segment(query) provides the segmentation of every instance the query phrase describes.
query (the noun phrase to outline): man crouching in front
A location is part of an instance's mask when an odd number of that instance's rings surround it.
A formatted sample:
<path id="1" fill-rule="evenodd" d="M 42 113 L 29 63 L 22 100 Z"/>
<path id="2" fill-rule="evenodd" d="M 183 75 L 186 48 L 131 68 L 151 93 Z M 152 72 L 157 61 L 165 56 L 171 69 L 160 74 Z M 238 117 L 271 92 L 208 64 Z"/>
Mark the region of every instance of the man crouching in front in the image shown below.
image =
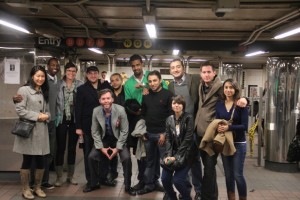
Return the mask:
<path id="1" fill-rule="evenodd" d="M 104 89 L 99 92 L 99 98 L 100 106 L 96 107 L 93 111 L 92 120 L 92 136 L 94 140 L 94 147 L 89 155 L 88 159 L 91 175 L 91 191 L 95 190 L 100 188 L 99 177 L 99 173 L 97 162 L 99 162 L 101 166 L 109 166 L 109 160 L 112 160 L 118 153 L 122 163 L 124 174 L 125 192 L 131 195 L 135 195 L 135 193 L 131 186 L 132 165 L 129 151 L 126 147 L 126 142 L 128 134 L 128 122 L 126 114 L 124 107 L 118 105 L 113 103 L 113 95 L 111 90 L 107 89 Z"/>

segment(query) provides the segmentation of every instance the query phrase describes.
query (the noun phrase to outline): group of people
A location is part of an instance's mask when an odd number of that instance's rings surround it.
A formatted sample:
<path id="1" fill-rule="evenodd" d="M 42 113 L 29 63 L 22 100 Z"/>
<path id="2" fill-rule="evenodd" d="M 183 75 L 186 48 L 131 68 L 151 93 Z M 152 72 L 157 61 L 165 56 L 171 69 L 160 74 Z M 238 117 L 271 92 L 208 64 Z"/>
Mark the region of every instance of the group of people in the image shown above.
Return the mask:
<path id="1" fill-rule="evenodd" d="M 164 82 L 159 71 L 148 71 L 143 69 L 143 61 L 140 55 L 135 54 L 131 56 L 129 61 L 134 74 L 124 83 L 121 74 L 115 73 L 110 76 L 110 82 L 100 78 L 99 69 L 95 66 L 91 66 L 86 69 L 86 81 L 76 80 L 77 66 L 71 62 L 67 63 L 64 68 L 64 77 L 58 81 L 56 74 L 60 71 L 59 61 L 55 58 L 49 59 L 47 66 L 48 72 L 42 66 L 33 66 L 27 83 L 18 90 L 17 95 L 13 97 L 19 117 L 37 122 L 29 138 L 22 138 L 16 135 L 13 151 L 23 155 L 23 160 L 20 172 L 24 198 L 33 200 L 34 194 L 40 197 L 47 197 L 42 188 L 53 189 L 53 185 L 49 183 L 49 171 L 50 165 L 54 160 L 56 175 L 55 187 L 59 187 L 66 182 L 74 185 L 78 184 L 74 176 L 77 140 L 81 139 L 83 149 L 86 181 L 83 192 L 90 192 L 101 188 L 101 185 L 116 186 L 118 155 L 123 168 L 125 192 L 131 195 L 142 195 L 155 190 L 165 192 L 164 199 L 169 200 L 181 199 L 191 200 L 191 186 L 188 173 L 191 172 L 191 177 L 195 192 L 194 200 L 218 200 L 218 190 L 216 176 L 216 167 L 218 152 L 211 155 L 202 149 L 198 148 L 209 124 L 215 119 L 232 120 L 232 123 L 218 125 L 216 133 L 232 132 L 236 152 L 229 156 L 222 155 L 222 159 L 225 173 L 228 199 L 235 200 L 235 183 L 238 187 L 239 200 L 243 200 L 247 198 L 246 182 L 243 173 L 246 150 L 246 144 L 245 133 L 248 127 L 247 99 L 239 97 L 241 92 L 236 81 L 229 79 L 222 84 L 221 80 L 217 76 L 215 66 L 210 62 L 204 62 L 200 67 L 200 74 L 189 74 L 185 72 L 185 66 L 179 58 L 170 62 L 170 73 L 175 79 L 168 85 Z M 132 164 L 130 149 L 137 158 L 139 183 L 131 187 Z M 67 150 L 67 179 L 63 178 L 63 167 L 66 148 Z M 202 175 L 201 160 L 204 166 Z M 179 194 L 174 191 L 173 184 L 176 188 Z M 162 185 L 158 182 L 160 177 Z"/>

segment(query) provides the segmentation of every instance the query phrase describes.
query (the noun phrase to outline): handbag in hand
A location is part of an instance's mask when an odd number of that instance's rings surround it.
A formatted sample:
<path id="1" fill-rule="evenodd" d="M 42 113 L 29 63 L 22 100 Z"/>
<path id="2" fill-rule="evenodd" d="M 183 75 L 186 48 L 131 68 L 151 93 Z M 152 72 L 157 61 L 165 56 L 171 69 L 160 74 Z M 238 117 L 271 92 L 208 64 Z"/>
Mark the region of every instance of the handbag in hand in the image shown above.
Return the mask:
<path id="1" fill-rule="evenodd" d="M 295 135 L 292 141 L 290 142 L 287 155 L 287 161 L 290 162 L 296 162 L 300 161 L 300 135 Z"/>
<path id="2" fill-rule="evenodd" d="M 29 138 L 32 133 L 32 131 L 35 125 L 35 121 L 25 120 L 27 119 L 22 119 L 20 118 L 16 123 L 14 127 L 11 132 L 13 134 L 21 137 L 28 138 Z"/>

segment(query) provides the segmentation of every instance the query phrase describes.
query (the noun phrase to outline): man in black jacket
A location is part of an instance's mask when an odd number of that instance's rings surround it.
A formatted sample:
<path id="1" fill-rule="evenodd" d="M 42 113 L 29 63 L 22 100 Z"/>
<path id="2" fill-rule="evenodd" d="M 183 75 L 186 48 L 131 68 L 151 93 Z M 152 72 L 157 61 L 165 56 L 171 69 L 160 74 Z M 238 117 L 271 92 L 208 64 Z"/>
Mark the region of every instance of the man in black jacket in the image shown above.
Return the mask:
<path id="1" fill-rule="evenodd" d="M 86 83 L 79 87 L 77 92 L 75 114 L 76 128 L 76 132 L 79 136 L 83 137 L 84 142 L 83 149 L 84 156 L 85 172 L 87 183 L 82 192 L 89 192 L 92 190 L 90 186 L 91 177 L 88 165 L 88 156 L 93 147 L 94 142 L 91 135 L 92 115 L 94 108 L 100 105 L 98 95 L 99 91 L 106 88 L 112 89 L 108 81 L 100 80 L 99 77 L 99 69 L 95 66 L 89 66 L 86 71 L 86 76 L 87 80 Z M 111 185 L 107 180 L 103 180 L 106 184 Z M 101 178 L 104 179 L 106 178 Z"/>

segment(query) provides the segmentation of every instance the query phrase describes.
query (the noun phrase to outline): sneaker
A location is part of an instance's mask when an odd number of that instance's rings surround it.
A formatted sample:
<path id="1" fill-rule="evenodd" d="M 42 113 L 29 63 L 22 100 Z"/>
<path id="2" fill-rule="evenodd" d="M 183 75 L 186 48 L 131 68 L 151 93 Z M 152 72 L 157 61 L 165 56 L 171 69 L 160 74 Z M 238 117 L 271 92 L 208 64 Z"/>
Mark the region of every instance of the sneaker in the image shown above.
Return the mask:
<path id="1" fill-rule="evenodd" d="M 54 189 L 54 185 L 53 185 L 49 183 L 42 183 L 41 186 L 46 189 L 50 190 Z"/>

